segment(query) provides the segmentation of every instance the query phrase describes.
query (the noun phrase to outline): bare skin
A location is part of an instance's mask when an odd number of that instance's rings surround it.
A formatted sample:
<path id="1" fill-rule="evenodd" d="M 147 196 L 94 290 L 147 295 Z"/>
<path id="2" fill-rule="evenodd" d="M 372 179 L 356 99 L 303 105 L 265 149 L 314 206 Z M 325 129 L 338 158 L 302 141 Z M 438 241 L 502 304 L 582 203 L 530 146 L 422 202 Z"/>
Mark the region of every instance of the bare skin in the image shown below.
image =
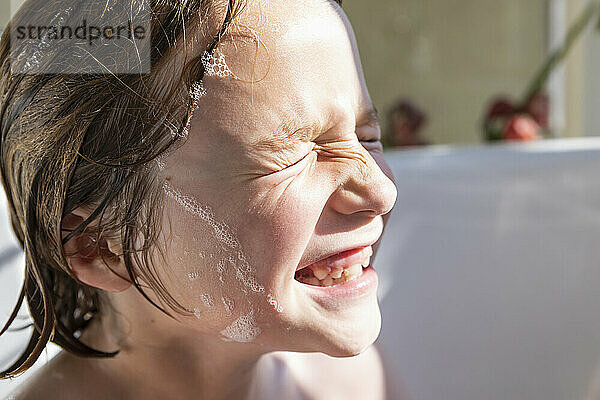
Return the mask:
<path id="1" fill-rule="evenodd" d="M 267 399 L 305 400 L 312 399 L 363 399 L 382 400 L 386 399 L 409 400 L 409 397 L 386 397 L 383 367 L 378 352 L 374 346 L 370 346 L 366 351 L 354 357 L 343 359 L 330 357 L 322 353 L 302 353 L 280 352 L 268 353 L 259 360 L 253 368 L 251 381 L 234 391 L 230 391 L 224 399 L 262 400 Z M 118 385 L 113 377 L 104 375 L 97 363 L 79 359 L 66 353 L 61 353 L 52 360 L 40 371 L 33 376 L 11 399 L 42 399 L 55 400 L 83 398 L 93 400 L 141 398 L 176 398 L 171 390 L 175 385 L 150 386 L 132 389 L 127 387 L 132 384 Z M 189 396 L 179 398 L 205 398 L 190 390 L 185 394 L 178 390 L 179 395 Z"/>
<path id="2" fill-rule="evenodd" d="M 383 374 L 380 360 L 372 345 L 380 331 L 381 319 L 375 290 L 362 297 L 337 302 L 319 301 L 294 276 L 296 266 L 342 250 L 373 243 L 374 257 L 387 219 L 397 197 L 391 171 L 383 159 L 379 129 L 363 74 L 351 24 L 339 6 L 323 0 L 279 1 L 250 1 L 237 22 L 250 41 L 227 39 L 219 47 L 231 74 L 206 76 L 203 83 L 206 90 L 193 116 L 185 144 L 164 159 L 162 174 L 171 191 L 165 207 L 162 239 L 168 254 L 157 272 L 168 290 L 188 312 L 171 318 L 152 307 L 127 281 L 120 281 L 100 263 L 71 258 L 68 263 L 82 281 L 105 290 L 111 307 L 84 335 L 85 342 L 104 350 L 121 349 L 113 359 L 81 359 L 64 353 L 41 371 L 19 398 L 74 399 L 259 399 L 267 389 L 277 391 L 287 384 L 297 398 L 383 399 Z M 125 275 L 117 243 L 108 243 L 107 251 L 113 255 L 111 269 Z M 292 125 L 281 125 L 289 119 L 314 129 L 297 131 Z M 269 370 L 265 357 L 282 368 Z M 281 370 L 289 371 L 288 379 L 281 381 Z M 84 218 L 87 212 L 81 209 L 75 218 Z"/>

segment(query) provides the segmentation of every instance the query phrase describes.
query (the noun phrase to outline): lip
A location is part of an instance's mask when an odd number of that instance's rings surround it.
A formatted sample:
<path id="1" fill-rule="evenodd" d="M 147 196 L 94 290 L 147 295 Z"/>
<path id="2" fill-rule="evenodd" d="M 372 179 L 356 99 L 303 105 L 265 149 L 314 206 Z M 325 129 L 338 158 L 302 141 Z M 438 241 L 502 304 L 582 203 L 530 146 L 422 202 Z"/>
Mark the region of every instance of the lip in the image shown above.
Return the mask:
<path id="1" fill-rule="evenodd" d="M 334 265 L 345 266 L 359 263 L 366 258 L 371 256 L 373 254 L 372 245 L 375 241 L 366 245 L 352 247 L 352 248 L 345 249 L 336 253 L 330 254 L 310 263 L 297 266 L 296 271 L 312 265 L 318 265 L 318 264 L 331 266 Z"/>
<path id="2" fill-rule="evenodd" d="M 376 271 L 369 265 L 368 267 L 363 269 L 363 273 L 358 277 L 340 284 L 332 286 L 324 287 L 298 283 L 314 297 L 318 299 L 330 300 L 354 298 L 358 298 L 366 295 L 377 289 L 378 283 L 378 276 Z"/>

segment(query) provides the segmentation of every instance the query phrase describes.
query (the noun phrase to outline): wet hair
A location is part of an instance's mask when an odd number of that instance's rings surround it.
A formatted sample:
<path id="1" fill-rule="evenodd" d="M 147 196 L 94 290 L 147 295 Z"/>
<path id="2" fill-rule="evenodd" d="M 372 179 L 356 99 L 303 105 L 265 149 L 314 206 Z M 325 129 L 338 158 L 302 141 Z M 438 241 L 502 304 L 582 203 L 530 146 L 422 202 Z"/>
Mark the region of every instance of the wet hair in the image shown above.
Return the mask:
<path id="1" fill-rule="evenodd" d="M 150 73 L 78 73 L 16 74 L 11 71 L 11 59 L 20 49 L 10 47 L 11 23 L 28 12 L 49 12 L 47 3 L 72 5 L 72 0 L 28 0 L 5 29 L 0 42 L 0 172 L 8 203 L 11 225 L 25 256 L 25 278 L 16 304 L 0 335 L 11 327 L 25 299 L 32 318 L 33 330 L 26 349 L 12 365 L 0 372 L 0 379 L 16 376 L 33 365 L 49 341 L 76 355 L 88 357 L 110 357 L 119 353 L 101 351 L 90 347 L 77 338 L 106 305 L 101 290 L 80 282 L 68 266 L 63 245 L 84 233 L 93 233 L 98 252 L 107 239 L 118 241 L 122 250 L 120 256 L 128 274 L 127 278 L 144 297 L 157 308 L 169 315 L 170 311 L 187 312 L 167 291 L 158 278 L 149 251 L 157 247 L 164 198 L 157 159 L 180 142 L 190 117 L 194 102 L 187 92 L 191 85 L 202 79 L 204 72 L 201 56 L 204 51 L 212 53 L 223 38 L 244 6 L 246 0 L 150 0 Z M 190 26 L 199 26 L 206 43 L 189 58 L 185 55 L 182 69 L 177 71 L 170 63 L 185 41 L 192 37 Z M 65 231 L 63 225 L 65 218 L 80 206 L 92 213 L 74 229 Z M 158 296 L 158 305 L 145 293 L 147 288 Z"/>
<path id="2" fill-rule="evenodd" d="M 218 14 L 221 21 L 206 49 L 209 53 L 213 51 L 242 7 L 241 1 L 155 0 L 149 2 L 151 15 L 150 73 L 126 74 L 12 74 L 10 62 L 19 49 L 10 47 L 10 22 L 4 32 L 0 45 L 0 172 L 7 197 L 12 228 L 25 254 L 25 277 L 18 301 L 0 335 L 11 326 L 24 300 L 28 305 L 34 328 L 25 351 L 12 365 L 0 373 L 0 378 L 12 377 L 25 371 L 35 362 L 50 340 L 75 355 L 94 357 L 110 357 L 118 353 L 95 350 L 77 339 L 101 308 L 101 291 L 78 281 L 66 262 L 63 245 L 94 225 L 97 247 L 109 237 L 119 240 L 129 279 L 145 298 L 164 312 L 169 313 L 164 305 L 176 310 L 184 310 L 158 280 L 148 254 L 158 237 L 162 194 L 155 160 L 177 142 L 186 124 L 191 105 L 189 96 L 183 97 L 181 89 L 202 78 L 203 69 L 199 54 L 187 61 L 178 73 L 165 67 L 173 57 L 172 50 L 196 19 L 202 21 Z M 63 218 L 81 205 L 92 210 L 91 215 L 71 232 L 61 231 Z M 48 9 L 47 0 L 28 0 L 18 13 L 37 12 Z M 147 296 L 138 278 L 165 303 L 158 305 Z M 53 59 L 44 54 L 47 63 Z"/>

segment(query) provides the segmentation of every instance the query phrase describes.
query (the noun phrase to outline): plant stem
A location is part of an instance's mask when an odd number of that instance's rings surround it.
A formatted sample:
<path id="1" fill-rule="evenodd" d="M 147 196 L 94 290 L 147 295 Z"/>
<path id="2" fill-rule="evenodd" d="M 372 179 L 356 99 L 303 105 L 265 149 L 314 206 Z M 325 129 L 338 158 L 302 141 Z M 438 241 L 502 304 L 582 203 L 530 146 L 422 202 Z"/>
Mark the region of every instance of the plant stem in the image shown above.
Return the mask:
<path id="1" fill-rule="evenodd" d="M 600 8 L 600 3 L 596 0 L 589 3 L 575 21 L 570 27 L 564 42 L 558 49 L 554 50 L 529 85 L 525 94 L 523 104 L 527 104 L 538 92 L 544 88 L 552 72 L 565 58 L 575 43 L 594 16 Z"/>

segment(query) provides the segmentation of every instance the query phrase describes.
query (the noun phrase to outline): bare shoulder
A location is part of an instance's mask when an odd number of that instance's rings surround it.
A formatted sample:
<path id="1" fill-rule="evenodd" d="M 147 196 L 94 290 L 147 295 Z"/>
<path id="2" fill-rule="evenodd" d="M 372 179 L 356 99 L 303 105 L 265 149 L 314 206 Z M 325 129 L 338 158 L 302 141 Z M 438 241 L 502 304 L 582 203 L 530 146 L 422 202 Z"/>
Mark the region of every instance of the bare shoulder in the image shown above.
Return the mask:
<path id="1" fill-rule="evenodd" d="M 273 355 L 284 368 L 288 369 L 299 387 L 299 392 L 305 394 L 300 398 L 309 399 L 342 399 L 347 400 L 360 399 L 385 400 L 385 376 L 380 356 L 375 346 L 371 346 L 362 353 L 353 357 L 341 358 L 331 357 L 322 353 L 295 353 L 283 352 Z"/>
<path id="2" fill-rule="evenodd" d="M 25 400 L 44 399 L 51 400 L 68 399 L 66 391 L 70 385 L 65 383 L 62 374 L 53 366 L 57 364 L 53 359 L 50 362 L 37 370 L 29 377 L 19 384 L 18 388 L 10 394 L 6 400 Z"/>
<path id="3" fill-rule="evenodd" d="M 47 364 L 37 370 L 19 386 L 17 390 L 10 394 L 6 400 L 67 400 L 85 398 L 91 400 L 95 400 L 94 396 L 89 394 L 89 390 L 85 390 L 90 384 L 89 379 L 85 379 L 81 373 L 82 369 L 76 370 L 68 360 L 71 357 L 61 352 Z M 87 385 L 80 385 L 84 380 Z"/>

